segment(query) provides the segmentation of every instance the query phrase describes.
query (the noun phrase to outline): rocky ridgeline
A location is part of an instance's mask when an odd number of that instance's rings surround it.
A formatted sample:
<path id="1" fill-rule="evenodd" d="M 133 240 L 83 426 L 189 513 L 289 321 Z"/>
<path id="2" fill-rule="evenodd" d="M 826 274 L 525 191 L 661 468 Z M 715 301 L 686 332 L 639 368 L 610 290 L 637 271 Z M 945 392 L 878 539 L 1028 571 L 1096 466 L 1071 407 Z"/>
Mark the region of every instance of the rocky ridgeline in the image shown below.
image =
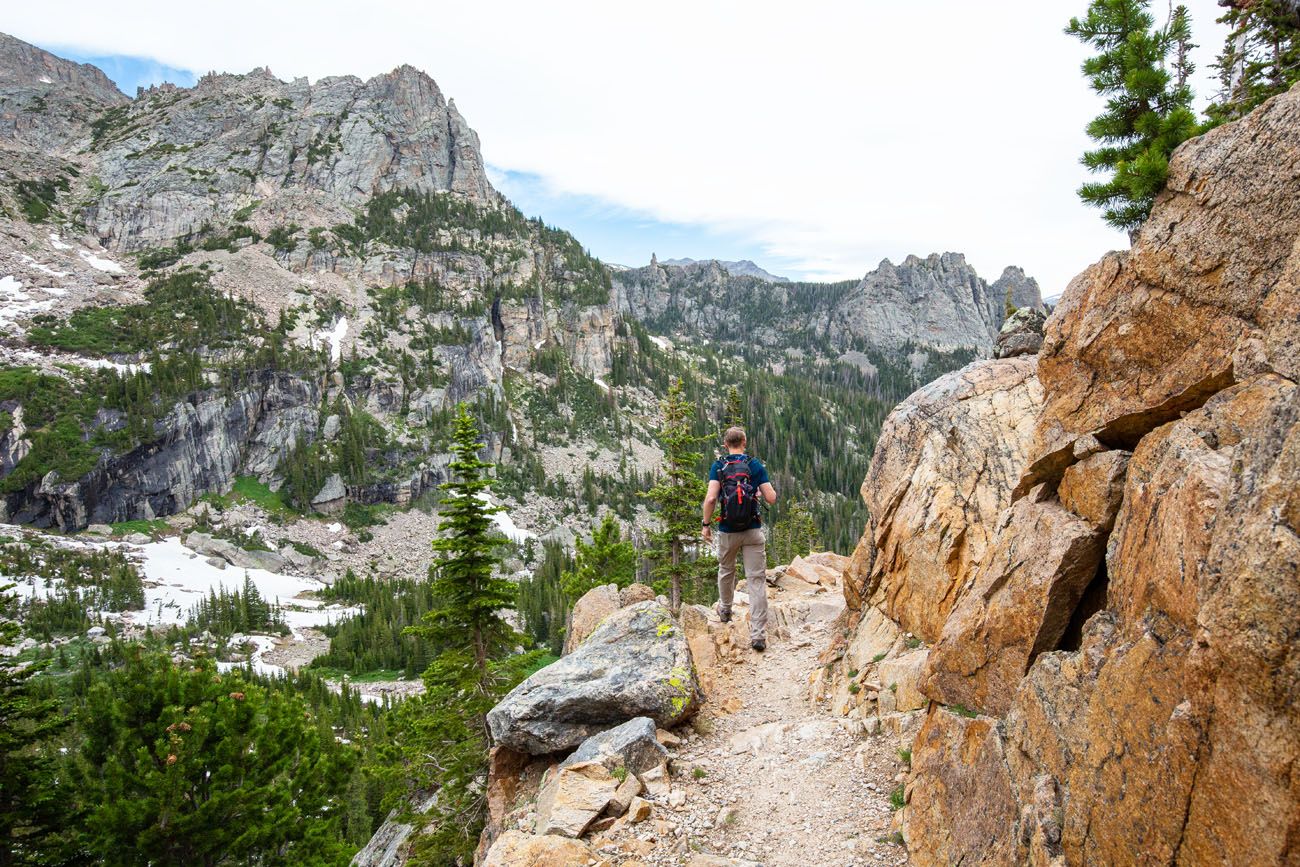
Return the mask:
<path id="1" fill-rule="evenodd" d="M 1110 254 L 1075 279 L 1048 320 L 1040 354 L 1016 354 L 1017 327 L 1008 329 L 1006 359 L 977 362 L 920 390 L 886 421 L 863 492 L 871 520 L 845 576 L 845 627 L 823 657 L 830 667 L 813 692 L 846 718 L 887 720 L 910 735 L 911 766 L 897 823 L 914 864 L 1290 864 L 1300 858 L 1300 798 L 1294 774 L 1300 754 L 1300 387 L 1300 89 L 1292 89 L 1241 120 L 1185 143 L 1172 159 L 1169 183 L 1130 252 Z"/>
<path id="2" fill-rule="evenodd" d="M 970 349 L 981 355 L 989 354 L 1006 316 L 1007 302 L 1018 308 L 1044 308 L 1037 282 L 1017 267 L 1009 267 L 991 284 L 982 279 L 959 253 L 943 253 L 922 258 L 910 255 L 898 266 L 886 260 L 856 284 L 784 284 L 728 267 L 731 263 L 708 261 L 678 265 L 653 261 L 645 268 L 623 270 L 614 275 L 620 309 L 673 333 L 717 339 L 744 339 L 769 346 L 809 349 L 809 338 L 827 342 L 838 354 L 866 347 L 900 349 L 906 344 L 943 350 Z"/>

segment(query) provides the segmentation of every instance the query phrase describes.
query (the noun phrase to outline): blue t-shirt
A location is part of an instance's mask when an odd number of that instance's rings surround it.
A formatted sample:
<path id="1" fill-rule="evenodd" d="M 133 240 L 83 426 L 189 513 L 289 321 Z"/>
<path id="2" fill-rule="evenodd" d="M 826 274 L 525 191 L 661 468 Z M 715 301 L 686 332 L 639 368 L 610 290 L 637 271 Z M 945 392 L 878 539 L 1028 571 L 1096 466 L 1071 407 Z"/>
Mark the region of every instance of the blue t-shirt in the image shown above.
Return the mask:
<path id="1" fill-rule="evenodd" d="M 749 462 L 751 480 L 756 491 L 764 484 L 770 483 L 768 474 L 762 462 L 756 458 L 744 455 Z M 708 477 L 709 481 L 719 481 L 719 473 L 723 465 L 725 458 L 720 458 L 712 464 Z M 717 527 L 720 532 L 733 532 L 726 522 L 722 520 Z M 754 527 L 761 527 L 761 515 L 755 523 Z M 729 455 L 725 457 L 733 457 Z"/>

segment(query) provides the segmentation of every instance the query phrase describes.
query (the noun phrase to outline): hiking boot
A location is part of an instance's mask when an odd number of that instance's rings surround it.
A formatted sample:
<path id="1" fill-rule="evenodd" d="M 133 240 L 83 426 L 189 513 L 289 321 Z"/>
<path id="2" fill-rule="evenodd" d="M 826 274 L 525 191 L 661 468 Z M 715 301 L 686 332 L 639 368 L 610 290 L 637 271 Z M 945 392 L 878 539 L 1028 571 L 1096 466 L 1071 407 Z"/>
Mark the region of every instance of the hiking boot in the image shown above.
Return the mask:
<path id="1" fill-rule="evenodd" d="M 718 614 L 721 622 L 726 623 L 730 622 L 732 617 L 732 612 L 730 608 L 719 608 Z"/>
<path id="2" fill-rule="evenodd" d="M 751 648 L 757 652 L 761 652 L 765 651 L 766 647 L 765 639 L 761 638 L 752 640 L 751 644 Z"/>

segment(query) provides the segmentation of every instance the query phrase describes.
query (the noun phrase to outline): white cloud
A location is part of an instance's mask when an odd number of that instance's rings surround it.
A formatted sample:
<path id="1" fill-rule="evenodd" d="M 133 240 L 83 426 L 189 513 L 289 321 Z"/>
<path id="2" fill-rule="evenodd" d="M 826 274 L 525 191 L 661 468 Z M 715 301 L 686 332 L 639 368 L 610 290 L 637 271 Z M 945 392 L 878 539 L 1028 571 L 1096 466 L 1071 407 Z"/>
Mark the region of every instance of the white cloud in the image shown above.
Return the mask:
<path id="1" fill-rule="evenodd" d="M 166 2 L 123 2 L 107 17 L 97 4 L 53 1 L 8 9 L 4 27 L 21 38 L 95 53 L 146 56 L 175 67 L 243 71 L 267 64 L 278 76 L 373 75 L 407 61 L 431 73 L 480 134 L 486 158 L 496 166 L 539 175 L 561 193 L 595 196 L 662 220 L 742 234 L 811 276 L 856 277 L 884 258 L 946 250 L 964 251 L 981 272 L 993 278 L 1009 262 L 1025 266 L 1051 293 L 1106 250 L 1127 244 L 1074 196 L 1084 174 L 1076 159 L 1088 144 L 1082 129 L 1101 104 L 1078 73 L 1085 49 L 1061 32 L 1070 15 L 1083 13 L 1085 0 L 1018 0 L 993 4 L 954 0 L 914 3 L 736 0 L 655 3 L 379 2 L 368 4 L 227 2 L 219 9 Z M 1215 0 L 1192 0 L 1203 65 L 1221 42 Z"/>

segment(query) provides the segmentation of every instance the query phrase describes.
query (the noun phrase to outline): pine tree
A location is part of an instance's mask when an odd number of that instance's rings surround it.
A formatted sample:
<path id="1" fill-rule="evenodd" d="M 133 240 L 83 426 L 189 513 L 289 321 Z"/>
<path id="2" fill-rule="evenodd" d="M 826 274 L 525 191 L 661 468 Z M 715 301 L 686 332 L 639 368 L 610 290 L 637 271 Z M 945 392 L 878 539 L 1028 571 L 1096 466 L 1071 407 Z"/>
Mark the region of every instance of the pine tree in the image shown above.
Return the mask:
<path id="1" fill-rule="evenodd" d="M 608 514 L 593 530 L 591 543 L 577 539 L 574 569 L 565 572 L 562 578 L 563 589 L 570 601 L 574 602 L 589 590 L 599 585 L 614 583 L 622 588 L 632 583 L 635 577 L 637 555 L 633 543 L 625 537 L 621 525 L 612 514 Z"/>
<path id="2" fill-rule="evenodd" d="M 1095 91 L 1109 97 L 1105 111 L 1088 124 L 1087 133 L 1101 146 L 1085 153 L 1081 161 L 1092 172 L 1112 172 L 1107 181 L 1083 184 L 1078 193 L 1085 203 L 1103 208 L 1106 222 L 1118 228 L 1134 231 L 1146 219 L 1167 178 L 1169 156 L 1178 145 L 1199 131 L 1191 106 L 1192 94 L 1187 78 L 1191 71 L 1189 18 L 1186 7 L 1178 6 L 1164 29 L 1155 29 L 1153 16 L 1147 11 L 1149 0 L 1093 0 L 1084 19 L 1072 18 L 1066 31 L 1100 52 L 1083 63 L 1082 69 Z M 1172 53 L 1174 60 L 1172 71 L 1165 66 Z"/>
<path id="3" fill-rule="evenodd" d="M 1217 101 L 1206 111 L 1214 125 L 1240 118 L 1270 97 L 1286 91 L 1300 79 L 1300 4 L 1294 0 L 1232 0 L 1226 3 L 1228 10 L 1219 20 L 1231 29 L 1215 65 L 1222 88 Z"/>
<path id="4" fill-rule="evenodd" d="M 78 720 L 83 732 L 78 785 L 87 816 L 81 826 L 83 847 L 100 864 L 326 864 L 344 861 L 351 850 L 341 840 L 340 798 L 356 760 L 356 748 L 335 743 L 331 730 L 318 724 L 301 699 L 282 688 L 269 689 L 246 680 L 240 671 L 221 675 L 209 659 L 177 667 L 168 656 L 132 647 L 122 665 L 93 679 Z"/>
<path id="5" fill-rule="evenodd" d="M 652 575 L 669 589 L 670 607 L 674 614 L 680 609 L 684 587 L 689 584 L 695 571 L 688 556 L 699 534 L 700 505 L 704 496 L 705 487 L 698 470 L 701 454 L 694 450 L 697 440 L 692 431 L 694 408 L 685 396 L 682 380 L 674 377 L 662 405 L 662 426 L 656 434 L 665 454 L 657 484 L 646 494 L 654 502 L 661 527 L 652 536 L 652 555 L 656 562 Z"/>
<path id="6" fill-rule="evenodd" d="M 75 820 L 75 813 L 65 801 L 59 780 L 59 770 L 53 758 L 54 750 L 48 743 L 68 724 L 56 700 L 37 696 L 32 678 L 41 670 L 39 665 L 18 665 L 12 658 L 0 657 L 0 866 L 54 863 L 51 852 L 60 829 L 64 824 Z M 0 645 L 11 644 L 19 632 L 17 624 L 6 618 L 12 613 L 14 597 L 5 595 L 14 585 L 2 585 L 0 589 Z"/>
<path id="7" fill-rule="evenodd" d="M 450 480 L 441 487 L 447 495 L 441 500 L 439 538 L 432 544 L 439 557 L 430 567 L 435 606 L 411 632 L 442 648 L 424 674 L 426 692 L 420 700 L 405 702 L 406 754 L 416 770 L 416 787 L 438 787 L 438 801 L 428 815 L 429 824 L 417 844 L 417 863 L 441 864 L 465 862 L 470 858 L 485 816 L 484 783 L 490 737 L 486 724 L 486 714 L 519 678 L 530 658 L 514 653 L 525 641 L 498 613 L 515 603 L 515 585 L 495 575 L 496 561 L 491 515 L 498 510 L 485 500 L 491 484 L 485 473 L 492 465 L 479 459 L 479 431 L 463 403 L 455 421 Z"/>

